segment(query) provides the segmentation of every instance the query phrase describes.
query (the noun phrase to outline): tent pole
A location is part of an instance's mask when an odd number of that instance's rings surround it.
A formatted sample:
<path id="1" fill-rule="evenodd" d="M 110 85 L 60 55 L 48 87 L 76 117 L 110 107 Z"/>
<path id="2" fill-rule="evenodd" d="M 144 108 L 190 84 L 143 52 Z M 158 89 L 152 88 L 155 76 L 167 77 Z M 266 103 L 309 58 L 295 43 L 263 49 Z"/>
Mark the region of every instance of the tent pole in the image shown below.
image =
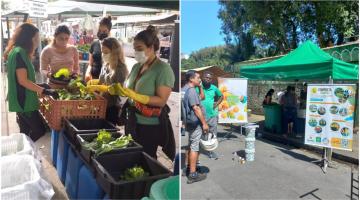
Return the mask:
<path id="1" fill-rule="evenodd" d="M 327 161 L 329 165 L 330 168 L 330 164 L 332 160 L 332 148 L 327 148 L 326 147 L 327 151 L 325 149 L 325 156 L 327 157 Z M 330 75 L 329 80 L 329 84 L 333 84 L 333 79 Z"/>

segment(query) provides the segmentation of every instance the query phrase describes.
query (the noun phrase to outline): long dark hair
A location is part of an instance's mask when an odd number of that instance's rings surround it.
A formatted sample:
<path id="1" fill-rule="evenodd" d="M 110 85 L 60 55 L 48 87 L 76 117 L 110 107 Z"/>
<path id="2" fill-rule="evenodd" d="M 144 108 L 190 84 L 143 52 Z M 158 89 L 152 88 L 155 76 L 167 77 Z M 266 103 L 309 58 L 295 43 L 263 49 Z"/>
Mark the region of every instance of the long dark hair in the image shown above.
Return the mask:
<path id="1" fill-rule="evenodd" d="M 31 58 L 35 49 L 33 44 L 32 39 L 39 31 L 40 30 L 33 25 L 29 23 L 24 23 L 22 24 L 16 28 L 10 40 L 9 41 L 4 53 L 4 59 L 7 60 L 9 54 L 12 49 L 16 46 L 21 47 L 26 50 L 29 56 L 29 58 Z"/>
<path id="2" fill-rule="evenodd" d="M 140 32 L 135 36 L 134 40 L 142 41 L 149 49 L 152 45 L 153 46 L 155 53 L 158 49 L 159 51 L 160 42 L 158 37 L 157 36 L 157 31 L 155 27 L 151 25 L 149 25 L 146 30 L 144 30 Z"/>

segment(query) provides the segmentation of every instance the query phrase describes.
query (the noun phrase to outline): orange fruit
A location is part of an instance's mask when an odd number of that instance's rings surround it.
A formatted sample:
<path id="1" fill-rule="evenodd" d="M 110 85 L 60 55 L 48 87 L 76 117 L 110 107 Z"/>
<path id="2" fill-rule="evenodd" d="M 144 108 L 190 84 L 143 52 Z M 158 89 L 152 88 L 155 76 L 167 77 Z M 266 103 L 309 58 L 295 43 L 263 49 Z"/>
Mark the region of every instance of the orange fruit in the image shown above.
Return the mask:
<path id="1" fill-rule="evenodd" d="M 236 106 L 231 110 L 235 113 L 239 112 L 239 110 L 238 106 Z"/>

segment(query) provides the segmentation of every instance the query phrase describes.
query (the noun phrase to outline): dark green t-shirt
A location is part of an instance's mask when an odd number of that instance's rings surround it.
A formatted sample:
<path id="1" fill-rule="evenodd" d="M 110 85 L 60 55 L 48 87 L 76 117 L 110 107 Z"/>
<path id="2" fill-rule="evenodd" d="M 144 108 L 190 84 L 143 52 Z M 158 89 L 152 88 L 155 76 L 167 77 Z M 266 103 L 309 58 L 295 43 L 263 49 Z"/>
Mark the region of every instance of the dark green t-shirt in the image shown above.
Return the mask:
<path id="1" fill-rule="evenodd" d="M 205 99 L 201 101 L 201 102 L 205 109 L 206 113 L 206 118 L 208 119 L 214 117 L 218 115 L 218 108 L 213 109 L 213 105 L 216 99 L 222 96 L 222 94 L 221 92 L 215 85 L 211 84 L 209 88 L 206 89 L 202 84 L 202 87 L 204 91 Z M 200 92 L 198 87 L 196 87 L 196 91 L 199 93 Z"/>
<path id="2" fill-rule="evenodd" d="M 140 94 L 151 96 L 155 96 L 156 90 L 159 86 L 166 86 L 172 88 L 174 87 L 175 78 L 174 73 L 172 69 L 168 64 L 164 62 L 159 59 L 157 59 L 153 64 L 140 78 L 135 85 L 134 83 L 137 75 L 142 65 L 138 63 L 134 65 L 132 69 L 126 82 L 126 86 Z M 156 125 L 160 123 L 157 117 L 146 117 L 137 113 L 136 112 L 137 123 L 147 125 Z"/>

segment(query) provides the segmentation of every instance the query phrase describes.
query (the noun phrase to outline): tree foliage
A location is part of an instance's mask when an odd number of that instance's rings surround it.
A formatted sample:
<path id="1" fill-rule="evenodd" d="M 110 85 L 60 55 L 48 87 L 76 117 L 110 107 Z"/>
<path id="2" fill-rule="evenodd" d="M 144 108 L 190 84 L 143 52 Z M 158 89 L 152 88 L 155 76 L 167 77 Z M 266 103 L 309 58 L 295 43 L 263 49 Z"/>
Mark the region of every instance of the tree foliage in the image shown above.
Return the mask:
<path id="1" fill-rule="evenodd" d="M 246 60 L 286 54 L 291 50 L 297 48 L 300 43 L 310 39 L 321 47 L 326 47 L 335 44 L 343 44 L 347 38 L 358 36 L 359 22 L 359 1 L 297 1 L 293 0 L 287 1 L 235 1 L 219 0 L 220 8 L 218 13 L 218 17 L 222 22 L 221 32 L 225 35 L 224 39 L 227 45 L 221 46 L 204 48 L 192 53 L 188 59 L 182 59 L 182 68 L 187 69 L 215 65 L 225 67 L 232 64 Z"/>
<path id="2" fill-rule="evenodd" d="M 217 16 L 222 20 L 222 31 L 225 36 L 225 41 L 227 44 L 240 45 L 244 47 L 238 53 L 244 54 L 243 58 L 248 58 L 252 56 L 261 57 L 257 52 L 265 52 L 265 56 L 272 56 L 286 53 L 293 49 L 297 48 L 298 44 L 309 39 L 317 43 L 322 47 L 324 47 L 334 44 L 342 44 L 345 37 L 350 37 L 358 34 L 358 25 L 359 21 L 358 16 L 358 1 L 260 1 L 219 1 L 221 7 Z M 248 38 L 252 38 L 252 46 L 243 38 L 246 33 Z"/>

